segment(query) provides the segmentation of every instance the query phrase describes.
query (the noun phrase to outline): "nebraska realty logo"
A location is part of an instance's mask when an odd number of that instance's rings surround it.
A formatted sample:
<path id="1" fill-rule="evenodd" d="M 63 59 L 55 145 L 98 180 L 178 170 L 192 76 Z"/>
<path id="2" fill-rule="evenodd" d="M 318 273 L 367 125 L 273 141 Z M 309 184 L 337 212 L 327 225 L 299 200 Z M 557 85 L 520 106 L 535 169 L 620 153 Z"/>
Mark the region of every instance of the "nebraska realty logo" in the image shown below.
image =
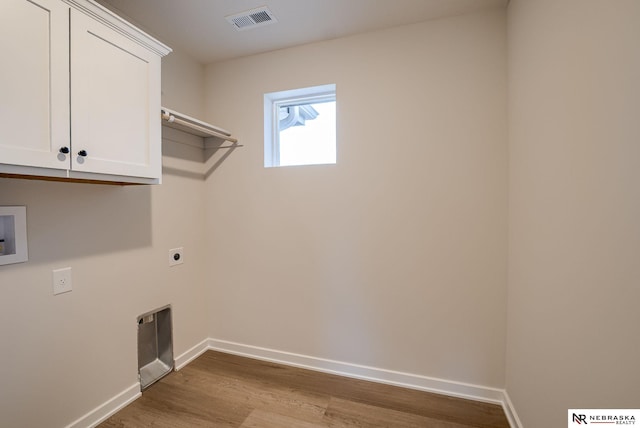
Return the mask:
<path id="1" fill-rule="evenodd" d="M 568 409 L 568 427 L 574 427 L 593 424 L 597 426 L 606 425 L 635 425 L 636 421 L 640 420 L 640 409 Z"/>

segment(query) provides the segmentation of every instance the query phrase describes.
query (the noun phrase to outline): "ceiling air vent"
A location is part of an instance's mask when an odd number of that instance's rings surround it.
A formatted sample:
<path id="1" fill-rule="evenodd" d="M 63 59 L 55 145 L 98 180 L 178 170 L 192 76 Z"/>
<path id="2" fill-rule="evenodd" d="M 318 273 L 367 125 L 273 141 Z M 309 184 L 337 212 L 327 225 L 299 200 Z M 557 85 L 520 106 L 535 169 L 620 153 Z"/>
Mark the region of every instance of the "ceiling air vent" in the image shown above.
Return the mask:
<path id="1" fill-rule="evenodd" d="M 231 24 L 239 31 L 255 28 L 266 25 L 272 24 L 277 22 L 277 20 L 272 12 L 265 6 L 245 11 L 237 14 L 226 16 L 226 20 Z"/>

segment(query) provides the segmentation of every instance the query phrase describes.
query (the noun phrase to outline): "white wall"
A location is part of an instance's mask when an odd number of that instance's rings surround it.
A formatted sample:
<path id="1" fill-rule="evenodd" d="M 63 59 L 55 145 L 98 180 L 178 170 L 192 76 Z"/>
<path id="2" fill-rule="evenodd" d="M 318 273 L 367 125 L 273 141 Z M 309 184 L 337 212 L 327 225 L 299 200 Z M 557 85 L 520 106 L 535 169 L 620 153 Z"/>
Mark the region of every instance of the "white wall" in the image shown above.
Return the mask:
<path id="1" fill-rule="evenodd" d="M 162 106 L 198 118 L 203 117 L 205 110 L 205 100 L 203 91 L 204 85 L 205 70 L 204 66 L 192 59 L 187 55 L 176 50 L 162 59 Z"/>
<path id="2" fill-rule="evenodd" d="M 213 338 L 289 352 L 487 386 L 504 386 L 507 224 L 506 79 L 506 11 L 498 10 L 428 22 L 208 65 L 206 77 L 207 120 L 233 131 L 243 145 L 219 164 L 206 183 L 207 228 L 211 321 L 209 332 Z M 338 156 L 337 165 L 263 169 L 263 93 L 329 83 L 337 84 Z"/>
<path id="3" fill-rule="evenodd" d="M 179 355 L 207 337 L 208 331 L 203 249 L 204 207 L 202 197 L 204 182 L 188 175 L 165 171 L 162 186 L 113 186 L 47 182 L 0 178 L 0 205 L 27 205 L 29 262 L 21 264 L 0 266 L 0 337 L 2 341 L 0 356 L 0 427 L 58 427 L 67 425 L 137 382 L 136 316 L 169 303 L 173 305 L 174 353 Z M 203 86 L 204 68 L 183 56 L 176 55 L 163 70 L 163 102 L 167 107 L 188 108 L 192 114 L 201 114 L 202 94 L 197 89 Z M 73 292 L 56 296 L 52 295 L 51 270 L 68 266 L 73 268 Z M 165 142 L 165 163 L 174 157 L 195 158 L 203 155 L 197 149 Z M 186 261 L 183 266 L 168 268 L 168 249 L 185 246 Z"/>
<path id="4" fill-rule="evenodd" d="M 615 6 L 593 0 L 511 0 L 508 10 L 508 52 L 504 10 L 456 17 L 263 54 L 203 67 L 177 52 L 163 60 L 163 105 L 233 130 L 245 147 L 214 153 L 205 165 L 201 150 L 164 140 L 164 185 L 151 187 L 122 187 L 0 179 L 0 205 L 28 205 L 29 263 L 0 267 L 0 336 L 3 346 L 0 355 L 0 426 L 64 426 L 136 382 L 135 316 L 170 302 L 173 307 L 176 356 L 207 337 L 497 388 L 505 386 L 525 427 L 563 426 L 568 407 L 638 407 L 640 347 L 637 343 L 640 236 L 638 113 L 640 106 L 639 2 L 616 0 Z M 262 95 L 267 92 L 328 83 L 338 85 L 338 164 L 330 166 L 263 169 Z M 74 292 L 55 297 L 51 293 L 51 269 L 73 267 Z M 188 262 L 179 268 L 167 268 L 167 249 L 184 245 Z M 507 151 L 507 57 L 509 146 Z"/>
<path id="5" fill-rule="evenodd" d="M 637 121 L 640 110 L 640 2 L 633 0 L 600 1 L 596 0 L 512 0 L 508 9 L 509 68 L 510 238 L 507 368 L 507 390 L 525 427 L 565 427 L 568 408 L 637 408 L 640 402 L 640 344 L 638 340 L 640 285 L 640 128 Z"/>

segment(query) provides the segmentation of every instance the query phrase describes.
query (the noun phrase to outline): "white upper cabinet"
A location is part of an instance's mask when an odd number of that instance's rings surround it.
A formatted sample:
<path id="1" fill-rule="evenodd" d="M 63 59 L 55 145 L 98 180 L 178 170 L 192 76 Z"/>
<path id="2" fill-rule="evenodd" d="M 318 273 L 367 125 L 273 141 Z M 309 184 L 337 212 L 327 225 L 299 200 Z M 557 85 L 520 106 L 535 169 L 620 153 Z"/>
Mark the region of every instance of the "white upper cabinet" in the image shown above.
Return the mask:
<path id="1" fill-rule="evenodd" d="M 86 0 L 0 0 L 0 49 L 3 59 L 0 88 L 0 173 L 116 182 L 159 183 L 161 178 L 161 124 L 160 111 L 161 84 L 160 79 L 161 57 L 170 52 L 168 48 L 94 3 Z"/>
<path id="2" fill-rule="evenodd" d="M 69 109 L 69 6 L 57 0 L 1 0 L 0 5 L 0 49 L 2 60 L 0 71 L 0 163 L 5 164 L 32 166 L 66 170 L 71 165 L 64 158 L 58 159 L 59 148 L 70 146 Z"/>
<path id="3" fill-rule="evenodd" d="M 161 140 L 160 89 L 160 57 L 80 12 L 71 10 L 71 136 L 73 147 L 72 170 L 79 171 L 155 178 L 161 175 L 161 157 L 154 152 L 154 145 Z"/>

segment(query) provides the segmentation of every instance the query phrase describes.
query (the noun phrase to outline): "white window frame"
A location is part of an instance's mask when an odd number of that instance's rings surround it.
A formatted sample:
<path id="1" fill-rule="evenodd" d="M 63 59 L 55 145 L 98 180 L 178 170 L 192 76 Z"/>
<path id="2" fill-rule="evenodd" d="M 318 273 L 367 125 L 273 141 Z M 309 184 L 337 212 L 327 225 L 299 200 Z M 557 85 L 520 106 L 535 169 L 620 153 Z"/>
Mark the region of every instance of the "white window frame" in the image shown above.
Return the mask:
<path id="1" fill-rule="evenodd" d="M 279 113 L 280 107 L 286 106 L 302 105 L 325 102 L 336 101 L 336 84 L 328 84 L 317 86 L 290 90 L 268 93 L 264 95 L 264 131 L 265 135 L 264 152 L 264 167 L 280 167 L 280 134 L 278 125 L 279 121 Z"/>

